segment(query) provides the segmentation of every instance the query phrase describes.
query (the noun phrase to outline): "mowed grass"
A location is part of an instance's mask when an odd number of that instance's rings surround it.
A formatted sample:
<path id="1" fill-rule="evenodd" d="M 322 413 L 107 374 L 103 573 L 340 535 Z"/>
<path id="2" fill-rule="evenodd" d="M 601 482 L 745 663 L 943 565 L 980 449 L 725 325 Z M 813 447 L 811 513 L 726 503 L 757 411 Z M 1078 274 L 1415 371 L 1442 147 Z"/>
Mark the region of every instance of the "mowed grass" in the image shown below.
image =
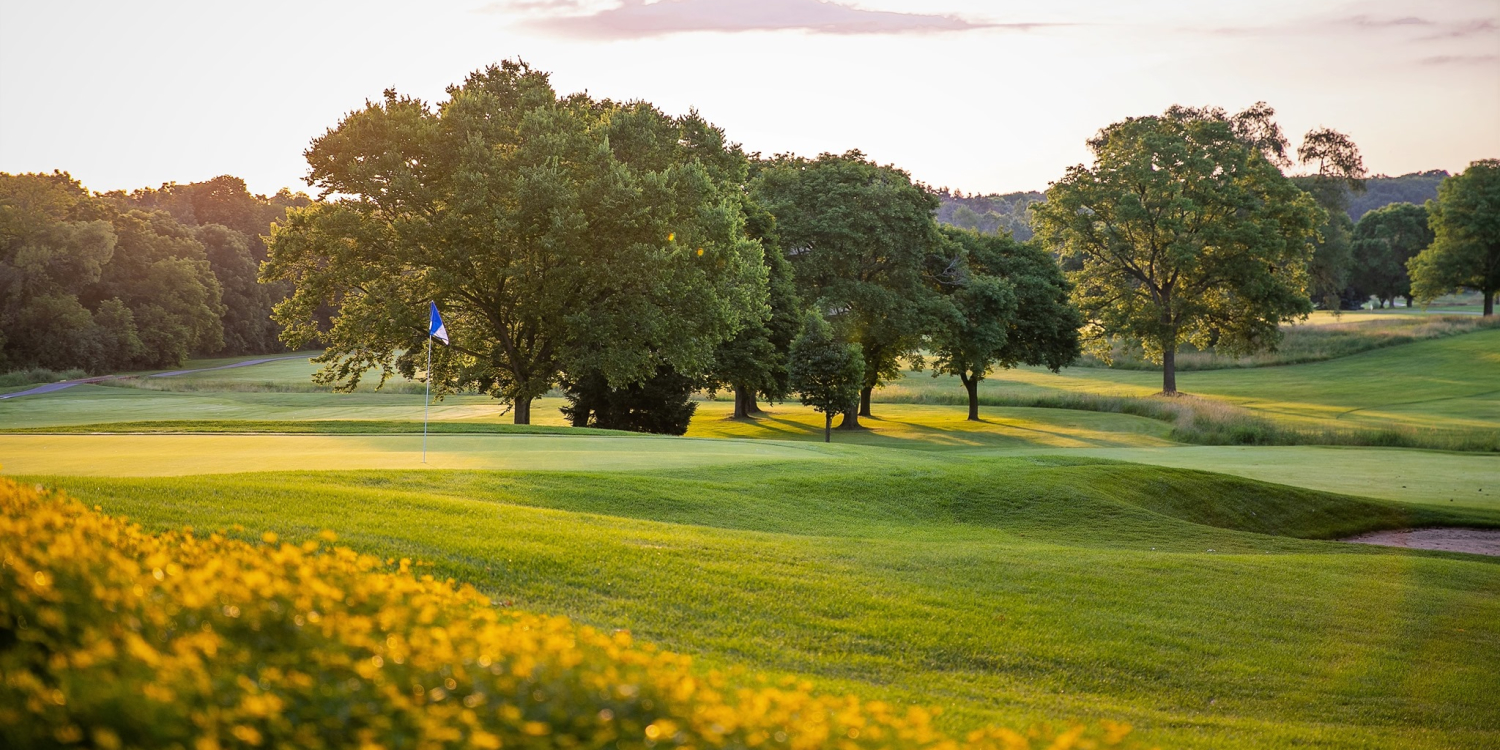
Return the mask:
<path id="1" fill-rule="evenodd" d="M 950 729 L 995 722 L 1016 726 L 1038 720 L 1115 718 L 1133 722 L 1145 738 L 1168 747 L 1485 747 L 1500 741 L 1500 562 L 1471 556 L 1413 552 L 1313 540 L 1377 528 L 1435 524 L 1500 525 L 1495 509 L 1434 507 L 1359 499 L 1199 472 L 1066 458 L 972 456 L 863 448 L 838 460 L 729 465 L 631 473 L 414 471 L 283 473 L 143 479 L 36 478 L 156 528 L 245 526 L 247 536 L 270 530 L 295 540 L 327 527 L 360 550 L 432 561 L 436 574 L 457 577 L 528 610 L 565 614 L 604 628 L 621 628 L 709 663 L 809 675 L 823 687 L 887 700 L 943 705 Z"/>

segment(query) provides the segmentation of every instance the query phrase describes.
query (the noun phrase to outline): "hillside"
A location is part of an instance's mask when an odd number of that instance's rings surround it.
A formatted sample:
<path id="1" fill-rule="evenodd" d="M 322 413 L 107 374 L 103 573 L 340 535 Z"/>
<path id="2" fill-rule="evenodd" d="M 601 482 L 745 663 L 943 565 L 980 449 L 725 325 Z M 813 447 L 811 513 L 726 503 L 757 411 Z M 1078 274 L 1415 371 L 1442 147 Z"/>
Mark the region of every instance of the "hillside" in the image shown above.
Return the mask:
<path id="1" fill-rule="evenodd" d="M 965 194 L 960 190 L 941 188 L 935 191 L 941 202 L 936 219 L 942 223 L 991 235 L 1005 229 L 1020 241 L 1030 239 L 1032 234 L 1026 209 L 1031 204 L 1046 199 L 1042 192 L 1030 191 L 1001 194 Z M 1420 205 L 1437 196 L 1437 186 L 1450 174 L 1443 170 L 1431 170 L 1393 177 L 1381 175 L 1367 179 L 1365 192 L 1348 195 L 1348 212 L 1351 220 L 1356 221 L 1366 213 L 1389 204 L 1404 202 Z"/>

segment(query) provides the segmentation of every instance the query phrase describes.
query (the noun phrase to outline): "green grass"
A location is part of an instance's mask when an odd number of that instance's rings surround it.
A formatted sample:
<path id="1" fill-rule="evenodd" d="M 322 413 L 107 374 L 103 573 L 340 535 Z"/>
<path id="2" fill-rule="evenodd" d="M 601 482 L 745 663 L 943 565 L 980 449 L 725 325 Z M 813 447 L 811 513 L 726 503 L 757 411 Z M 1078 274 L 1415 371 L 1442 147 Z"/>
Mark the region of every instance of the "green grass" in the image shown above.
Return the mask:
<path id="1" fill-rule="evenodd" d="M 890 700 L 942 705 L 950 729 L 995 722 L 1014 726 L 1045 718 L 1118 718 L 1132 722 L 1153 742 L 1180 747 L 1480 747 L 1500 740 L 1500 716 L 1490 703 L 1500 679 L 1500 563 L 1470 556 L 1411 552 L 1314 540 L 1378 528 L 1434 524 L 1500 526 L 1500 511 L 1365 500 L 1211 474 L 1071 458 L 991 458 L 866 448 L 837 461 L 761 463 L 631 473 L 315 472 L 143 479 L 40 478 L 153 527 L 245 525 L 250 536 L 268 530 L 296 539 L 330 527 L 359 549 L 432 561 L 437 573 L 469 581 L 523 609 L 565 614 L 604 628 L 620 627 L 711 664 L 811 675 L 822 687 Z"/>
<path id="2" fill-rule="evenodd" d="M 1179 373 L 1179 390 L 1241 407 L 1254 414 L 1294 426 L 1385 429 L 1395 427 L 1412 429 L 1495 431 L 1500 424 L 1500 329 L 1489 329 L 1463 335 L 1374 350 L 1329 361 L 1275 368 L 1235 369 Z M 980 386 L 981 397 L 1005 404 L 1020 399 L 1073 396 L 1144 397 L 1160 391 L 1160 373 L 1092 368 L 1070 368 L 1057 375 L 1035 367 L 993 372 Z M 931 378 L 914 372 L 879 393 L 880 400 L 914 403 L 946 403 L 964 397 L 956 378 Z"/>
<path id="3" fill-rule="evenodd" d="M 1500 317 L 1422 315 L 1416 314 L 1392 315 L 1389 310 L 1352 312 L 1310 320 L 1307 324 L 1288 326 L 1277 349 L 1241 357 L 1220 355 L 1212 351 L 1198 351 L 1187 345 L 1178 352 L 1175 363 L 1179 371 L 1186 371 L 1276 366 L 1325 361 L 1376 349 L 1492 329 L 1500 328 Z M 1144 359 L 1138 346 L 1132 349 L 1116 348 L 1110 366 L 1090 356 L 1083 357 L 1082 366 L 1137 370 L 1159 370 L 1160 365 Z"/>

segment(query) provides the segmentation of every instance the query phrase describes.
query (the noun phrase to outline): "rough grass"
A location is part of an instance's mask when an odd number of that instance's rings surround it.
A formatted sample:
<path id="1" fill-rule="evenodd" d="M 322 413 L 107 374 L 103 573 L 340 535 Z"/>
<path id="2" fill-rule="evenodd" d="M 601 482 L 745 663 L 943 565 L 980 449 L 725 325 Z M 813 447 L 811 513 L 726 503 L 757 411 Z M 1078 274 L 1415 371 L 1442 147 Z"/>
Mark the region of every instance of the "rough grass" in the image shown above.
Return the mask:
<path id="1" fill-rule="evenodd" d="M 1284 338 L 1276 350 L 1240 357 L 1221 355 L 1213 351 L 1198 351 L 1186 346 L 1177 353 L 1176 366 L 1179 371 L 1191 371 L 1276 366 L 1325 361 L 1376 349 L 1491 329 L 1500 328 L 1500 317 L 1436 315 L 1348 313 L 1340 317 L 1348 322 L 1288 326 L 1284 331 Z M 1160 370 L 1160 364 L 1144 359 L 1138 347 L 1126 348 L 1116 347 L 1110 365 L 1093 356 L 1085 356 L 1078 364 L 1084 367 L 1108 367 L 1133 370 Z"/>
<path id="2" fill-rule="evenodd" d="M 55 370 L 44 368 L 31 368 L 0 373 L 0 388 L 5 388 L 37 384 L 42 384 L 82 378 L 87 376 L 86 372 L 80 369 Z"/>
<path id="3" fill-rule="evenodd" d="M 251 537 L 271 530 L 295 542 L 327 527 L 364 552 L 432 561 L 435 575 L 454 577 L 525 609 L 569 616 L 602 628 L 629 628 L 638 636 L 696 656 L 707 668 L 733 665 L 810 676 L 823 691 L 851 691 L 869 699 L 942 705 L 945 729 L 1052 719 L 1125 718 L 1143 739 L 1167 747 L 1482 747 L 1500 740 L 1500 718 L 1489 703 L 1500 683 L 1500 566 L 1483 558 L 1314 541 L 1364 530 L 1423 524 L 1500 525 L 1500 513 L 1365 500 L 1197 472 L 1063 458 L 978 459 L 895 451 L 880 457 L 811 464 L 784 463 L 641 473 L 323 472 L 150 479 L 39 479 L 155 528 L 244 526 Z"/>
<path id="4" fill-rule="evenodd" d="M 990 393 L 980 397 L 980 404 L 995 407 L 1026 407 L 1081 410 L 1136 415 L 1172 424 L 1170 439 L 1196 445 L 1327 445 L 1408 448 L 1460 451 L 1500 452 L 1500 430 L 1449 430 L 1396 425 L 1379 428 L 1311 425 L 1274 421 L 1231 403 L 1183 394 L 1173 397 L 1107 396 L 1087 393 L 1069 392 L 1023 394 Z M 968 403 L 965 394 L 882 394 L 882 403 L 934 403 L 960 405 Z"/>

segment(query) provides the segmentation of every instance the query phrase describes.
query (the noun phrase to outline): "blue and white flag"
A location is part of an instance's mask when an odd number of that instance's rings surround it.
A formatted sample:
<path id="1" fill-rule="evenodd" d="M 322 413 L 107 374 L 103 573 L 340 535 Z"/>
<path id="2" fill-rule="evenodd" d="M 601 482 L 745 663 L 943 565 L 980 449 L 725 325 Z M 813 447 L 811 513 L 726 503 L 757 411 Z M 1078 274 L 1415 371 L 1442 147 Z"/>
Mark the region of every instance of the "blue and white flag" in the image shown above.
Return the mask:
<path id="1" fill-rule="evenodd" d="M 449 337 L 435 302 L 431 302 L 430 313 L 429 335 L 440 340 L 445 344 L 449 344 Z"/>

